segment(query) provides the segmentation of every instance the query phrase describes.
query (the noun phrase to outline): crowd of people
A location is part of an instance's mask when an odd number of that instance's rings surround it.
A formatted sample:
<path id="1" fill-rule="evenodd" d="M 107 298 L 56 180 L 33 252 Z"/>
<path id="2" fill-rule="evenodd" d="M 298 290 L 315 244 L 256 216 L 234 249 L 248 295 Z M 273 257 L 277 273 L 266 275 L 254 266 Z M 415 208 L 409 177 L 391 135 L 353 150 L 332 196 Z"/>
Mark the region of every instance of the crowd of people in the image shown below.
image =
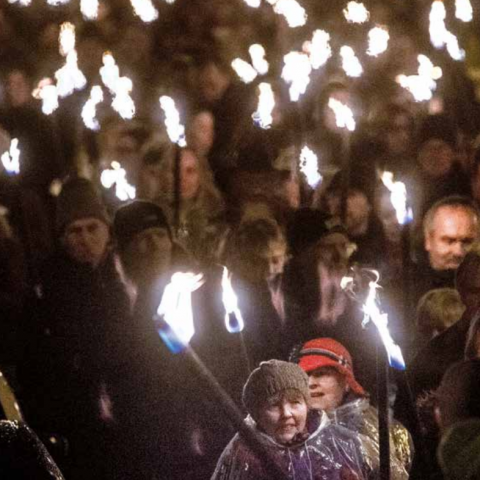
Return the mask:
<path id="1" fill-rule="evenodd" d="M 14 5 L 0 9 L 0 156 L 10 159 L 12 140 L 17 138 L 20 151 L 19 173 L 0 163 L 0 478 L 127 480 L 267 480 L 280 471 L 286 478 L 313 480 L 381 479 L 381 396 L 387 394 L 390 479 L 479 479 L 480 394 L 480 119 L 475 101 L 464 112 L 450 90 L 435 114 L 424 111 L 394 82 L 366 75 L 359 88 L 337 69 L 319 77 L 307 103 L 288 103 L 278 85 L 271 129 L 261 129 L 251 118 L 256 107 L 254 87 L 240 83 L 214 41 L 223 38 L 231 46 L 254 25 L 246 12 L 197 5 L 198 20 L 180 1 L 159 30 L 132 23 L 115 44 L 120 59 L 128 59 L 139 93 L 139 116 L 122 121 L 115 112 L 100 111 L 101 129 L 93 133 L 80 123 L 84 91 L 65 98 L 55 114 L 47 117 L 31 94 L 39 75 L 59 64 L 54 45 L 60 17 L 41 21 L 41 63 L 20 54 L 29 35 L 20 29 Z M 256 442 L 234 428 L 231 419 L 184 353 L 173 353 L 160 334 L 156 314 L 166 288 L 175 272 L 202 273 L 202 285 L 191 294 L 194 332 L 189 344 L 235 404 Z M 80 65 L 93 85 L 106 42 L 125 24 L 118 11 L 106 8 L 97 22 L 83 27 L 78 45 Z M 378 365 L 386 360 L 375 324 L 364 322 L 363 301 L 379 273 L 379 309 L 388 315 L 389 331 L 403 352 L 407 371 L 390 370 L 388 382 L 379 380 Z M 172 142 L 152 106 L 158 80 L 177 89 L 186 104 L 185 147 Z M 345 135 L 328 105 L 330 97 L 363 109 L 355 133 Z M 386 170 L 405 185 L 411 217 L 401 222 L 389 187 L 381 178 Z M 118 184 L 102 185 L 102 174 L 114 162 L 125 171 L 124 181 L 135 188 L 135 198 L 123 199 Z M 321 181 L 310 185 L 299 160 L 306 145 L 316 154 Z M 222 297 L 226 266 L 242 318 L 226 317 Z M 265 13 L 258 16 L 265 43 L 278 41 L 283 29 Z M 173 47 L 177 27 L 172 19 L 183 21 L 188 33 Z M 395 71 L 401 61 L 393 52 L 380 71 Z M 345 290 L 344 277 L 353 277 L 355 287 Z M 38 25 L 35 9 L 26 23 Z M 179 62 L 179 51 L 195 62 Z"/>

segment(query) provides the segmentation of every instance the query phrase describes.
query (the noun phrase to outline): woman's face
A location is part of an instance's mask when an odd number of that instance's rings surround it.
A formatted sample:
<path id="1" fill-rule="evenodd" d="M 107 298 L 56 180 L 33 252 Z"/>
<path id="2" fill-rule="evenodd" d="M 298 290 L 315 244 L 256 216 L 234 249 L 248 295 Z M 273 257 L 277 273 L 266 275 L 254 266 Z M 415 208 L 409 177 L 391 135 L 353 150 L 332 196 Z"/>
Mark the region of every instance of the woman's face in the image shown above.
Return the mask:
<path id="1" fill-rule="evenodd" d="M 200 185 L 200 178 L 198 161 L 195 155 L 190 150 L 184 150 L 181 155 L 180 172 L 180 191 L 182 200 L 191 200 L 197 195 Z"/>
<path id="2" fill-rule="evenodd" d="M 334 368 L 330 367 L 323 367 L 309 373 L 309 386 L 311 399 L 310 406 L 316 410 L 333 411 L 342 404 L 344 396 L 347 391 L 347 384 L 344 376 Z"/>
<path id="3" fill-rule="evenodd" d="M 299 392 L 296 396 L 284 396 L 272 403 L 268 403 L 261 409 L 258 419 L 258 423 L 264 432 L 279 443 L 285 444 L 293 440 L 295 436 L 305 430 L 308 408 L 306 401 Z"/>

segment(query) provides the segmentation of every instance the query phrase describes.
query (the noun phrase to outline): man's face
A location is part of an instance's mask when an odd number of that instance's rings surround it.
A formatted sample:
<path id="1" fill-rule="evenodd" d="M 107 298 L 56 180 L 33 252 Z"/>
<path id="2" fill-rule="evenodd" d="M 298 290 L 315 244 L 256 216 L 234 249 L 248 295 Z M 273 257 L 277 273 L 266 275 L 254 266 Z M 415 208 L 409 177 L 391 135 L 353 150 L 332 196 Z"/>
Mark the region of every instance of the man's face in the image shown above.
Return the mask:
<path id="1" fill-rule="evenodd" d="M 442 270 L 457 269 L 474 242 L 478 238 L 479 230 L 478 219 L 469 209 L 458 207 L 450 207 L 446 206 L 438 209 L 434 217 L 431 230 L 426 232 L 425 247 L 428 253 L 431 267 L 435 270 Z"/>
<path id="2" fill-rule="evenodd" d="M 341 405 L 346 392 L 347 384 L 344 376 L 335 369 L 330 367 L 323 367 L 315 370 L 309 374 L 309 386 L 311 399 L 310 404 L 312 408 L 317 410 L 332 411 Z"/>
<path id="3" fill-rule="evenodd" d="M 265 405 L 259 413 L 258 424 L 265 432 L 268 435 L 279 443 L 285 444 L 291 441 L 298 433 L 302 433 L 305 429 L 308 407 L 305 400 L 301 394 L 295 397 L 284 397 L 273 403 Z"/>
<path id="4" fill-rule="evenodd" d="M 131 253 L 139 267 L 137 270 L 148 276 L 157 276 L 166 272 L 170 265 L 173 245 L 166 228 L 155 227 L 144 230 L 135 236 L 129 248 Z"/>
<path id="5" fill-rule="evenodd" d="M 93 218 L 86 218 L 74 221 L 68 225 L 62 238 L 62 242 L 69 256 L 76 262 L 90 264 L 96 268 L 105 255 L 110 238 L 109 228 L 103 221 Z"/>
<path id="6" fill-rule="evenodd" d="M 348 232 L 354 234 L 363 233 L 367 227 L 371 208 L 365 193 L 354 191 L 349 193 L 347 201 L 347 209 L 345 222 Z"/>

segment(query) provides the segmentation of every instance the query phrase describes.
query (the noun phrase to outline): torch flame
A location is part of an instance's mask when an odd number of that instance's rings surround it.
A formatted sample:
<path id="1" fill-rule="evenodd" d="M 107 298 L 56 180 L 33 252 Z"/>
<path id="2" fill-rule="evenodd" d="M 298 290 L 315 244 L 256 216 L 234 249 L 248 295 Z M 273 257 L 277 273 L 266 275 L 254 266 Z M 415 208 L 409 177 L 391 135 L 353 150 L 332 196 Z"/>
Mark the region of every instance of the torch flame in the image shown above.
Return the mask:
<path id="1" fill-rule="evenodd" d="M 183 351 L 187 346 L 195 333 L 191 301 L 191 294 L 196 290 L 204 283 L 202 274 L 196 274 L 189 272 L 177 272 L 172 275 L 171 282 L 166 286 L 159 306 L 157 310 L 158 317 L 164 321 L 169 329 L 159 328 L 158 333 L 173 353 L 177 353 Z"/>
<path id="2" fill-rule="evenodd" d="M 333 110 L 336 119 L 336 123 L 339 128 L 346 128 L 350 131 L 354 131 L 356 126 L 352 110 L 348 106 L 344 104 L 340 101 L 332 97 L 329 98 L 328 106 Z"/>
<path id="3" fill-rule="evenodd" d="M 180 116 L 175 104 L 175 102 L 171 97 L 167 96 L 162 96 L 159 100 L 161 107 L 164 112 L 165 116 L 165 124 L 167 131 L 169 137 L 172 142 L 177 144 L 181 147 L 186 147 L 185 130 L 184 126 L 180 122 Z"/>
<path id="4" fill-rule="evenodd" d="M 318 170 L 318 160 L 317 156 L 308 146 L 304 146 L 301 152 L 300 157 L 300 169 L 305 176 L 309 185 L 314 189 L 316 188 L 318 184 L 322 181 L 322 177 Z"/>
<path id="5" fill-rule="evenodd" d="M 240 310 L 238 306 L 238 300 L 231 283 L 231 275 L 226 267 L 223 267 L 222 286 L 222 298 L 226 313 L 225 316 L 225 323 L 227 330 L 231 333 L 240 333 L 244 328 L 244 321 Z"/>
<path id="6" fill-rule="evenodd" d="M 259 91 L 259 98 L 257 110 L 252 116 L 254 120 L 261 128 L 266 129 L 270 128 L 273 121 L 272 113 L 275 106 L 275 100 L 274 93 L 270 84 L 264 82 L 258 85 Z"/>
<path id="7" fill-rule="evenodd" d="M 464 22 L 471 22 L 473 19 L 473 9 L 470 0 L 456 0 L 455 7 L 456 5 L 456 12 L 455 14 L 456 18 Z"/>
<path id="8" fill-rule="evenodd" d="M 13 138 L 11 141 L 9 151 L 3 153 L 1 157 L 2 163 L 7 173 L 12 174 L 20 174 L 20 151 L 18 147 L 19 142 L 17 138 Z"/>
<path id="9" fill-rule="evenodd" d="M 257 71 L 247 62 L 239 58 L 237 58 L 232 61 L 231 65 L 233 69 L 237 74 L 242 81 L 247 84 L 252 82 L 257 76 Z"/>
<path id="10" fill-rule="evenodd" d="M 311 65 L 314 70 L 316 70 L 325 64 L 332 55 L 332 50 L 330 44 L 330 34 L 324 30 L 318 29 L 313 33 L 312 40 L 305 42 L 302 49 L 309 55 Z"/>
<path id="11" fill-rule="evenodd" d="M 131 0 L 131 3 L 134 10 L 135 15 L 139 17 L 143 22 L 148 23 L 155 21 L 158 17 L 158 12 L 151 1 L 152 0 Z"/>
<path id="12" fill-rule="evenodd" d="M 378 303 L 377 290 L 382 287 L 378 286 L 379 274 L 376 270 L 368 270 L 369 273 L 374 275 L 375 279 L 369 282 L 369 290 L 364 304 L 362 308 L 364 314 L 363 325 L 368 324 L 369 320 L 373 322 L 377 329 L 388 356 L 390 366 L 399 370 L 405 370 L 406 367 L 400 347 L 394 342 L 388 329 L 388 315 L 381 312 Z M 341 287 L 345 290 L 355 299 L 357 299 L 355 291 L 354 278 L 350 276 L 346 276 L 342 278 Z"/>
<path id="13" fill-rule="evenodd" d="M 397 181 L 393 182 L 393 173 L 391 172 L 385 171 L 381 177 L 383 183 L 388 189 L 391 193 L 391 202 L 396 212 L 397 220 L 400 225 L 404 225 L 407 221 L 411 219 L 411 210 L 407 208 L 407 192 L 405 184 L 402 182 Z"/>
<path id="14" fill-rule="evenodd" d="M 368 34 L 369 40 L 369 46 L 367 52 L 368 55 L 373 56 L 377 56 L 386 51 L 388 47 L 389 38 L 389 34 L 387 29 L 383 27 L 378 26 L 371 29 Z"/>
<path id="15" fill-rule="evenodd" d="M 369 12 L 363 3 L 355 2 L 356 1 L 351 1 L 347 4 L 347 8 L 343 10 L 344 15 L 348 22 L 353 23 L 363 23 L 367 22 L 370 16 Z"/>
<path id="16" fill-rule="evenodd" d="M 136 195 L 136 189 L 128 183 L 126 176 L 126 172 L 117 161 L 111 162 L 111 169 L 105 169 L 101 174 L 100 180 L 103 186 L 108 189 L 115 185 L 115 193 L 118 199 L 122 201 L 126 201 L 130 199 L 134 199 Z"/>
<path id="17" fill-rule="evenodd" d="M 94 20 L 98 18 L 99 1 L 97 0 L 81 0 L 80 8 L 83 16 L 86 20 Z"/>
<path id="18" fill-rule="evenodd" d="M 256 71 L 261 75 L 267 74 L 269 69 L 269 65 L 265 58 L 265 54 L 266 54 L 265 50 L 263 46 L 259 44 L 252 44 L 249 48 L 249 53 L 251 58 L 252 64 Z"/>
<path id="19" fill-rule="evenodd" d="M 55 111 L 59 107 L 58 98 L 58 94 L 57 87 L 53 83 L 53 81 L 49 78 L 43 78 L 39 83 L 36 89 L 32 93 L 34 98 L 42 100 L 42 112 L 47 115 L 49 115 Z"/>
<path id="20" fill-rule="evenodd" d="M 289 95 L 290 93 L 290 99 L 295 102 L 299 100 L 300 96 L 304 94 L 310 82 L 310 76 L 312 69 L 309 57 L 301 52 L 293 51 L 284 56 L 284 65 L 281 76 L 286 82 L 290 84 Z"/>
<path id="21" fill-rule="evenodd" d="M 299 27 L 305 25 L 308 18 L 304 8 L 295 0 L 267 0 L 272 5 L 275 12 L 276 13 L 283 16 L 286 20 L 289 27 L 294 28 Z"/>
<path id="22" fill-rule="evenodd" d="M 357 78 L 361 76 L 363 72 L 363 68 L 359 60 L 354 51 L 351 47 L 347 46 L 342 46 L 340 50 L 340 55 L 342 58 L 342 67 L 346 74 L 351 77 Z"/>
<path id="23" fill-rule="evenodd" d="M 96 109 L 97 105 L 103 101 L 103 91 L 101 87 L 97 85 L 92 87 L 89 98 L 82 109 L 81 115 L 85 125 L 88 128 L 95 131 L 99 130 L 100 125 L 96 117 Z"/>

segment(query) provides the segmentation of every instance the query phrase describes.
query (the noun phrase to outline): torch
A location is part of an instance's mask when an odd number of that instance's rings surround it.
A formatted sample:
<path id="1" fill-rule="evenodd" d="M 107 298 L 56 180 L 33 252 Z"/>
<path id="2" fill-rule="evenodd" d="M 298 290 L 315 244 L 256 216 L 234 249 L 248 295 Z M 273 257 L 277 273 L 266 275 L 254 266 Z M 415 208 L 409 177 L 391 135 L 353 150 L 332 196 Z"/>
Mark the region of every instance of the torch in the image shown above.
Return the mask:
<path id="1" fill-rule="evenodd" d="M 170 283 L 166 286 L 154 320 L 158 333 L 171 352 L 175 354 L 182 354 L 191 365 L 206 388 L 216 399 L 233 425 L 248 444 L 253 453 L 263 462 L 269 477 L 279 480 L 287 480 L 288 476 L 273 460 L 270 453 L 260 440 L 256 431 L 245 423 L 242 414 L 231 398 L 221 386 L 214 376 L 191 347 L 189 343 L 194 334 L 194 327 L 191 300 L 191 294 L 203 284 L 203 279 L 201 274 L 177 272 L 173 275 Z"/>
<path id="2" fill-rule="evenodd" d="M 241 352 L 246 372 L 248 377 L 251 371 L 251 363 L 246 346 L 243 334 L 244 322 L 241 312 L 238 306 L 238 300 L 231 282 L 231 275 L 226 267 L 223 267 L 222 284 L 222 298 L 225 309 L 225 324 L 229 333 L 240 335 L 239 336 Z"/>
<path id="3" fill-rule="evenodd" d="M 406 367 L 400 347 L 393 340 L 388 329 L 388 315 L 380 310 L 377 296 L 379 275 L 377 271 L 363 269 L 362 272 L 374 276 L 368 282 L 368 291 L 365 301 L 361 307 L 364 314 L 362 325 L 365 326 L 371 321 L 376 327 L 379 339 L 377 343 L 376 368 L 378 395 L 378 418 L 380 457 L 380 472 L 379 479 L 390 480 L 390 452 L 389 429 L 389 407 L 388 403 L 389 381 L 389 367 L 404 371 Z M 343 277 L 342 282 L 342 288 L 346 290 L 354 300 L 359 301 L 356 289 L 354 277 Z M 380 348 L 382 343 L 384 348 Z"/>
<path id="4" fill-rule="evenodd" d="M 335 114 L 336 124 L 342 131 L 343 156 L 344 172 L 344 185 L 342 190 L 341 209 L 341 219 L 344 224 L 346 219 L 347 205 L 348 191 L 350 179 L 350 158 L 351 142 L 350 135 L 355 129 L 356 123 L 351 109 L 340 101 L 332 97 L 330 97 L 328 104 Z"/>

